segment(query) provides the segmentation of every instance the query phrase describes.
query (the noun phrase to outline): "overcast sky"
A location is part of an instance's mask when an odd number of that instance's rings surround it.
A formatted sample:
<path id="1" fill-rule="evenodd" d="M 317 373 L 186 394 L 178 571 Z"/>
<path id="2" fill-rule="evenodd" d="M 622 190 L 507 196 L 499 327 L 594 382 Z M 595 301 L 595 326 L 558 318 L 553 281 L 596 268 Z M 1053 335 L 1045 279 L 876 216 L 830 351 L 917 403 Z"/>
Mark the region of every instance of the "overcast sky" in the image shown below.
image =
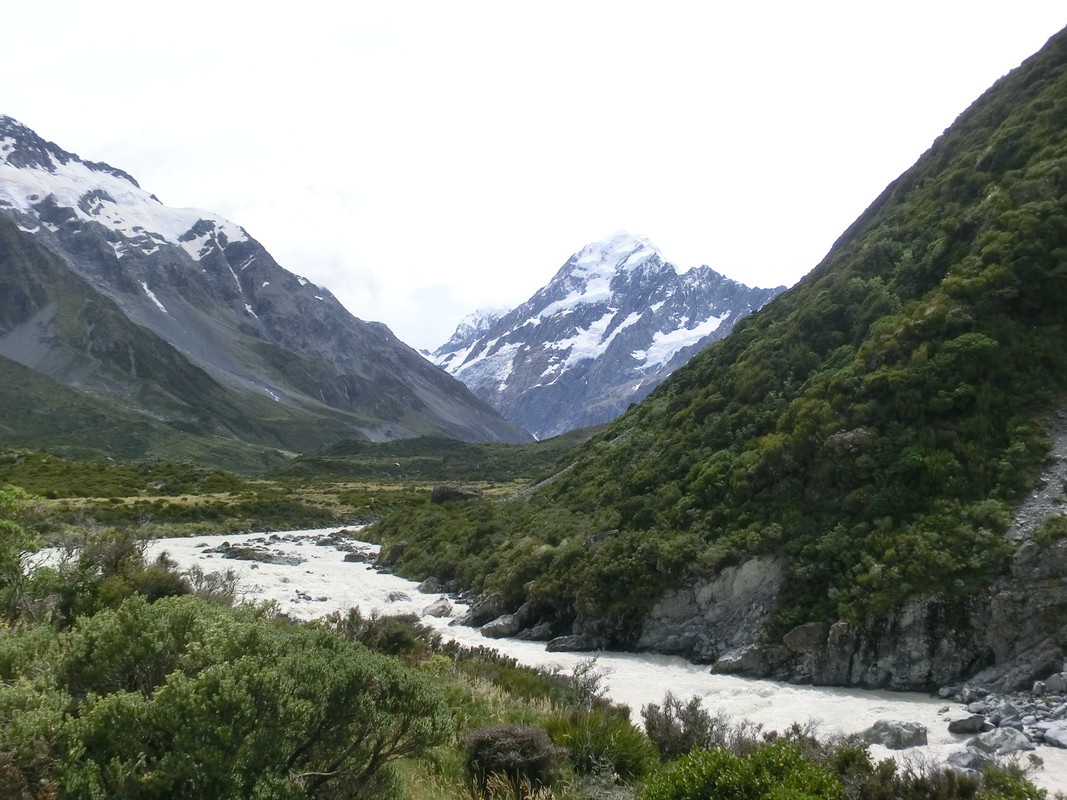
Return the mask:
<path id="1" fill-rule="evenodd" d="M 818 263 L 840 233 L 982 92 L 1067 24 L 1063 0 L 851 2 L 505 2 L 157 3 L 101 2 L 6 3 L 0 11 L 0 53 L 5 73 L 0 110 L 78 155 L 124 169 L 168 205 L 208 208 L 244 226 L 284 267 L 330 289 L 356 317 L 385 322 L 403 341 L 430 349 L 447 339 L 461 317 L 478 307 L 518 305 L 549 280 L 572 252 L 621 228 L 650 237 L 668 260 L 683 268 L 704 264 L 751 286 L 791 285 Z"/>

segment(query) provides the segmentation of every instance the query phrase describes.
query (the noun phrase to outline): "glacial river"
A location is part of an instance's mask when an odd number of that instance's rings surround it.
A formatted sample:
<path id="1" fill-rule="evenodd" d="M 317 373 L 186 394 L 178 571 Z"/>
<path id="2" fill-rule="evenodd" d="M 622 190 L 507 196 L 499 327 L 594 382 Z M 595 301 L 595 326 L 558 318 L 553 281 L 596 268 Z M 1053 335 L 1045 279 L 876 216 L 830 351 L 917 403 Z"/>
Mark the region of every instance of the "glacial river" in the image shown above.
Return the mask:
<path id="1" fill-rule="evenodd" d="M 942 761 L 968 738 L 947 733 L 948 720 L 967 714 L 963 707 L 923 694 L 813 687 L 711 674 L 706 666 L 693 665 L 680 658 L 649 654 L 612 653 L 548 653 L 542 643 L 505 639 L 486 639 L 476 629 L 448 624 L 467 609 L 453 600 L 453 617 L 440 618 L 423 614 L 423 610 L 442 596 L 418 592 L 417 584 L 359 563 L 345 562 L 343 551 L 315 544 L 315 539 L 337 528 L 279 533 L 292 541 L 267 541 L 268 534 L 255 533 L 164 539 L 153 542 L 147 555 L 151 558 L 164 550 L 184 569 L 197 565 L 205 572 L 232 570 L 238 577 L 243 600 L 276 600 L 282 612 L 304 621 L 357 606 L 363 614 L 414 614 L 448 638 L 472 646 L 490 646 L 526 664 L 568 670 L 595 655 L 609 697 L 630 707 L 639 725 L 642 705 L 661 702 L 667 690 L 685 700 L 697 694 L 711 713 L 722 710 L 736 721 L 745 720 L 762 725 L 765 730 L 784 730 L 794 723 L 817 722 L 819 734 L 860 732 L 881 718 L 923 723 L 928 729 L 929 745 L 895 753 L 872 744 L 872 756 Z M 1037 784 L 1052 790 L 1067 790 L 1067 750 L 1040 746 L 1037 751 L 1045 766 L 1031 777 Z M 268 546 L 270 551 L 303 559 L 299 564 L 274 564 L 230 559 L 206 551 L 227 541 L 234 546 Z M 376 552 L 375 544 L 357 544 L 360 549 Z"/>

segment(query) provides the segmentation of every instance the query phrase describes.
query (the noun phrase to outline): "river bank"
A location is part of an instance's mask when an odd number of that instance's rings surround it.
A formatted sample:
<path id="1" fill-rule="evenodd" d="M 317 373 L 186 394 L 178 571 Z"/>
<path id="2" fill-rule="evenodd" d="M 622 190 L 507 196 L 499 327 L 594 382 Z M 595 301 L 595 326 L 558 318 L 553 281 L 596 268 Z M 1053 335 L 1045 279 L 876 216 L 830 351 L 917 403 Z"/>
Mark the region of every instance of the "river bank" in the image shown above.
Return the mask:
<path id="1" fill-rule="evenodd" d="M 371 563 L 378 547 L 347 537 L 331 536 L 337 528 L 285 532 L 240 534 L 157 540 L 150 545 L 148 558 L 165 551 L 183 570 L 196 566 L 206 572 L 233 570 L 243 600 L 277 602 L 280 612 L 304 621 L 357 606 L 363 614 L 414 614 L 444 636 L 470 646 L 490 646 L 529 665 L 568 671 L 595 656 L 610 698 L 629 706 L 637 719 L 642 705 L 661 702 L 667 690 L 682 698 L 701 696 L 707 709 L 725 712 L 736 721 L 745 720 L 769 730 L 784 730 L 794 723 L 816 723 L 821 734 L 862 732 L 883 718 L 918 723 L 928 730 L 928 745 L 895 752 L 878 745 L 870 745 L 875 759 L 889 756 L 942 762 L 963 751 L 970 735 L 949 733 L 948 722 L 970 714 L 963 704 L 922 694 L 813 687 L 711 674 L 707 667 L 688 663 L 681 658 L 651 654 L 546 652 L 543 643 L 508 639 L 486 639 L 474 628 L 449 624 L 468 610 L 463 603 L 441 594 L 420 592 L 413 582 L 374 569 Z M 1055 790 L 1067 789 L 1067 750 L 1040 746 L 1036 752 L 1045 765 L 1032 777 L 1039 786 Z"/>

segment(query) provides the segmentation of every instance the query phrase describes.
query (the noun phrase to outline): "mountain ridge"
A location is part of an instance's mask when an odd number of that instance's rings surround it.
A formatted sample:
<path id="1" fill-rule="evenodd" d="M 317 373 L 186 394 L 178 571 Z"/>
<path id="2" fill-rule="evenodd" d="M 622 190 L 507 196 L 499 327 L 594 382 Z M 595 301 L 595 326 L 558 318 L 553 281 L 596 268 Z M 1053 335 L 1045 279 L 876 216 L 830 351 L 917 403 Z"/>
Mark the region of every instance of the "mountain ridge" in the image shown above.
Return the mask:
<path id="1" fill-rule="evenodd" d="M 681 272 L 646 238 L 619 231 L 578 251 L 525 303 L 470 330 L 458 329 L 449 341 L 430 354 L 434 362 L 465 382 L 471 390 L 509 419 L 542 438 L 610 420 L 643 397 L 700 348 L 728 333 L 736 320 L 762 305 L 785 287 L 753 290 L 704 266 Z"/>
<path id="2" fill-rule="evenodd" d="M 13 223 L 4 257 L 13 258 L 15 238 L 25 237 L 56 256 L 62 265 L 107 299 L 137 328 L 151 332 L 230 393 L 259 395 L 291 408 L 296 414 L 330 418 L 322 436 L 362 436 L 375 440 L 429 433 L 478 440 L 529 441 L 529 437 L 397 339 L 384 324 L 354 318 L 329 291 L 283 269 L 243 228 L 207 211 L 167 208 L 120 169 L 84 160 L 44 140 L 16 121 L 0 117 L 0 214 Z M 69 370 L 69 341 L 52 333 L 33 341 L 13 329 L 30 323 L 25 313 L 7 318 L 0 353 L 23 363 L 53 369 L 51 376 L 64 382 L 80 382 Z M 5 272 L 31 271 L 38 261 L 23 250 Z M 110 396 L 127 391 L 140 378 L 130 371 L 126 389 L 111 388 Z M 88 323 L 69 313 L 60 322 L 84 326 Z M 51 360 L 40 356 L 41 345 L 54 350 Z M 325 438 L 312 438 L 309 448 L 327 443 Z M 229 396 L 234 408 L 248 404 Z M 38 285 L 37 300 L 48 297 Z M 92 390 L 108 393 L 98 382 Z"/>

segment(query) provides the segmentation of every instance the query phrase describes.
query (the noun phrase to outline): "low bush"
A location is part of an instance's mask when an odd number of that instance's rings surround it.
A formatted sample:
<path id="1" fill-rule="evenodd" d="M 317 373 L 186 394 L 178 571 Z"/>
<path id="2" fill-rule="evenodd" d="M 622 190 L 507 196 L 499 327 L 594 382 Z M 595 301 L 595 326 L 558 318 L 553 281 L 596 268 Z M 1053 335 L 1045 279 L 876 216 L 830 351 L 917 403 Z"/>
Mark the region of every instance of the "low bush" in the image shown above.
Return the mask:
<path id="1" fill-rule="evenodd" d="M 525 780 L 534 788 L 551 786 L 557 775 L 563 751 L 553 743 L 544 729 L 533 725 L 508 724 L 478 728 L 467 737 L 467 765 L 471 779 L 483 792 L 492 775 L 500 775 L 517 787 Z"/>
<path id="2" fill-rule="evenodd" d="M 547 724 L 547 729 L 552 741 L 566 750 L 572 766 L 578 774 L 607 776 L 614 781 L 631 782 L 644 776 L 656 762 L 655 750 L 648 738 L 629 721 L 629 711 L 624 707 L 616 707 L 609 710 L 556 711 Z"/>
<path id="3" fill-rule="evenodd" d="M 694 751 L 656 772 L 648 781 L 640 800 L 756 800 L 761 797 L 770 800 L 836 800 L 845 796 L 842 784 L 834 775 L 802 754 L 800 747 L 792 742 L 781 740 L 763 744 L 746 758 L 722 749 Z"/>
<path id="4" fill-rule="evenodd" d="M 699 749 L 708 749 L 726 746 L 730 733 L 729 717 L 722 713 L 713 715 L 703 708 L 702 701 L 697 695 L 685 703 L 669 691 L 664 698 L 663 705 L 649 704 L 642 709 L 644 728 L 649 738 L 658 751 L 662 761 L 669 761 Z"/>

